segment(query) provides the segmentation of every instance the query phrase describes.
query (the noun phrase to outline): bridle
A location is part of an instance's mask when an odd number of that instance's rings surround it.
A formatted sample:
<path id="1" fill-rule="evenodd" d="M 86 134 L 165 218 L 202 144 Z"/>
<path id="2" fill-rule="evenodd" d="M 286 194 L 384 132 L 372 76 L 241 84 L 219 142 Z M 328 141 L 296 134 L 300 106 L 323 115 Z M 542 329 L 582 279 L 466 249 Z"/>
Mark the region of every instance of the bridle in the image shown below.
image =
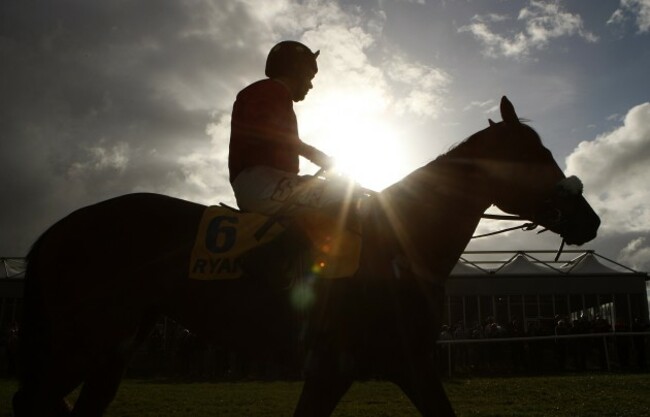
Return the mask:
<path id="1" fill-rule="evenodd" d="M 571 176 L 563 179 L 556 185 L 553 195 L 542 203 L 548 205 L 555 201 L 560 201 L 581 196 L 583 191 L 583 185 L 579 178 L 575 176 Z M 556 207 L 552 207 L 553 216 L 542 220 L 548 226 L 536 233 L 539 234 L 548 231 L 550 227 L 559 226 L 567 222 L 567 217 L 563 211 Z M 526 222 L 524 224 L 499 230 L 497 231 L 472 236 L 472 239 L 487 237 L 515 230 L 522 229 L 526 231 L 531 231 L 537 228 L 540 224 L 533 222 Z M 518 215 L 502 215 L 485 213 L 480 218 L 495 220 L 522 221 L 528 220 Z M 555 262 L 559 259 L 565 244 L 565 239 L 563 238 L 555 258 Z"/>

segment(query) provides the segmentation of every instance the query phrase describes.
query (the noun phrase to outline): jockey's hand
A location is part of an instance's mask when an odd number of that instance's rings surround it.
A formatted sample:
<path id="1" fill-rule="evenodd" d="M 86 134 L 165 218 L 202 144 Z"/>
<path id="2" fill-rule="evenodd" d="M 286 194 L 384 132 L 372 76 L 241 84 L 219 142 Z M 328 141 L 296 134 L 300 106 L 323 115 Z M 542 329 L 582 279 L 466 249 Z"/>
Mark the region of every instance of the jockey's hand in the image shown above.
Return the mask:
<path id="1" fill-rule="evenodd" d="M 318 165 L 324 170 L 331 170 L 336 166 L 336 162 L 334 158 L 324 154 L 321 160 L 319 161 Z"/>
<path id="2" fill-rule="evenodd" d="M 334 158 L 315 148 L 313 148 L 312 158 L 312 162 L 319 166 L 323 171 L 331 170 L 335 166 L 335 162 Z"/>
<path id="3" fill-rule="evenodd" d="M 332 169 L 335 165 L 334 159 L 318 149 L 314 147 L 303 142 L 300 142 L 300 154 L 308 159 L 315 164 L 322 168 L 322 170 L 328 170 Z"/>
<path id="4" fill-rule="evenodd" d="M 312 161 L 319 167 L 318 171 L 314 175 L 315 177 L 324 176 L 325 172 L 328 172 L 329 177 L 333 171 L 335 164 L 334 158 L 328 156 L 324 154 L 322 155 L 325 156 L 317 161 Z"/>

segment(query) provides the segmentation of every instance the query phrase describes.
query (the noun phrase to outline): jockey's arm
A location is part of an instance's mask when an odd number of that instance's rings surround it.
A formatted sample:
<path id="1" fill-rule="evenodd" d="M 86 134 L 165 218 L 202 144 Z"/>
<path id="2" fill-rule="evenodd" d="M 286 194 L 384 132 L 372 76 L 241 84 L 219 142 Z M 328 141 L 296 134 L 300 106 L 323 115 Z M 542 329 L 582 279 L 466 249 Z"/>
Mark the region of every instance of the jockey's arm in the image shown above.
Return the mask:
<path id="1" fill-rule="evenodd" d="M 300 145 L 299 154 L 312 162 L 320 167 L 324 169 L 331 169 L 334 165 L 334 159 L 318 149 L 301 141 Z"/>

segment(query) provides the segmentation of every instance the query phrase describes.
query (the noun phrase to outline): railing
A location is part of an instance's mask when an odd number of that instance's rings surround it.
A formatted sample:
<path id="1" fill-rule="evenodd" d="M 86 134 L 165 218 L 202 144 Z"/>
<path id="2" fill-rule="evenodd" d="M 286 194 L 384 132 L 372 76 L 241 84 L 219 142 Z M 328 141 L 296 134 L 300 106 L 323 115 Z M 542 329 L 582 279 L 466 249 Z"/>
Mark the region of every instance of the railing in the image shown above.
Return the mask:
<path id="1" fill-rule="evenodd" d="M 612 371 L 612 356 L 611 352 L 612 346 L 609 345 L 608 339 L 638 337 L 643 339 L 643 348 L 644 352 L 635 352 L 645 356 L 645 352 L 648 348 L 645 338 L 650 337 L 650 332 L 610 332 L 608 333 L 597 333 L 566 335 L 533 336 L 519 337 L 503 337 L 472 339 L 442 340 L 438 340 L 439 348 L 444 347 L 446 351 L 447 373 L 449 377 L 453 376 L 455 362 L 453 356 L 454 346 L 464 346 L 506 343 L 513 344 L 519 343 L 526 345 L 547 341 L 552 341 L 556 343 L 563 341 L 569 342 L 584 339 L 602 339 L 602 345 L 607 371 Z M 457 347 L 456 351 L 460 350 Z M 621 352 L 618 352 L 620 357 Z"/>

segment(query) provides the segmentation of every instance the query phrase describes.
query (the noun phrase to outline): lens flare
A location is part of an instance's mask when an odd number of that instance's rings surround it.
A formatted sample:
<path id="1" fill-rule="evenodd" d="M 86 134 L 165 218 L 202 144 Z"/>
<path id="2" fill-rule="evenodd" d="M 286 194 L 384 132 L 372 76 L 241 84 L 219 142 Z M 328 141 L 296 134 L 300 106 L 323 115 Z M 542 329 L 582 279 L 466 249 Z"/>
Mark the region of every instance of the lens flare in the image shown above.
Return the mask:
<path id="1" fill-rule="evenodd" d="M 315 295 L 312 282 L 314 280 L 307 280 L 299 283 L 294 286 L 291 291 L 291 302 L 293 307 L 297 310 L 305 310 L 310 308 L 314 303 L 315 299 Z"/>

